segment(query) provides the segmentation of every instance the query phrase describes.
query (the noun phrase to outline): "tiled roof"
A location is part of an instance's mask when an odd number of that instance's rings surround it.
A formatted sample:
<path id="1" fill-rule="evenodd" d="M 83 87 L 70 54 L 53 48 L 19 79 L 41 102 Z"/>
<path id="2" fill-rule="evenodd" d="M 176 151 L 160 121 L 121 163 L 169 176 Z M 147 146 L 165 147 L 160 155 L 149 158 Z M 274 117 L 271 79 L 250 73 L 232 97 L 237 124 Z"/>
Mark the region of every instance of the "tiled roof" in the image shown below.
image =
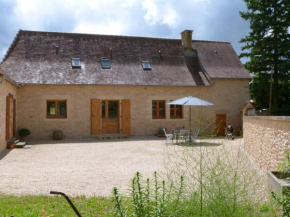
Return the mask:
<path id="1" fill-rule="evenodd" d="M 6 73 L 5 72 L 1 67 L 0 65 L 0 73 L 1 75 L 5 75 Z"/>
<path id="2" fill-rule="evenodd" d="M 5 80 L 9 81 L 10 83 L 18 87 L 20 87 L 20 85 L 9 77 L 2 68 L 0 64 L 0 75 L 1 75 L 5 76 Z"/>
<path id="3" fill-rule="evenodd" d="M 250 76 L 241 63 L 230 43 L 224 42 L 193 41 L 193 48 L 197 48 L 198 58 L 189 58 L 184 56 L 181 40 L 173 39 L 99 35 L 67 33 L 46 32 L 24 31 L 20 30 L 3 60 L 2 65 L 8 75 L 20 83 L 51 84 L 86 84 L 109 85 L 187 86 L 210 85 L 205 75 L 212 78 L 240 78 L 249 79 Z M 101 69 L 100 58 L 106 58 L 111 59 L 111 69 Z M 71 58 L 81 58 L 81 69 L 72 69 L 71 62 Z M 144 71 L 140 61 L 150 61 L 152 70 Z M 58 46 L 58 54 L 56 54 L 56 46 Z M 198 62 L 201 66 L 197 66 Z"/>

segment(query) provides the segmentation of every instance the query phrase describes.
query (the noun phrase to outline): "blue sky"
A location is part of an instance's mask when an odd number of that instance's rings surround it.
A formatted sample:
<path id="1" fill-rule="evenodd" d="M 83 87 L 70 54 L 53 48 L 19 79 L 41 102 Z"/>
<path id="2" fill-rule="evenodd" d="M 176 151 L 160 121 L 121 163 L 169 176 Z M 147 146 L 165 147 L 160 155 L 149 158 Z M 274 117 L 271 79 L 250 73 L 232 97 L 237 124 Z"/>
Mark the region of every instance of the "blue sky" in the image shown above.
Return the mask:
<path id="1" fill-rule="evenodd" d="M 47 1 L 39 0 L 0 0 L 0 14 L 1 18 L 0 27 L 0 59 L 2 59 L 13 39 L 19 29 L 27 30 L 46 31 L 89 33 L 120 35 L 143 36 L 169 38 L 180 38 L 180 32 L 186 29 L 193 29 L 193 39 L 203 40 L 226 41 L 230 41 L 239 55 L 241 45 L 238 41 L 250 31 L 248 22 L 243 20 L 239 15 L 239 11 L 246 11 L 245 3 L 241 0 L 51 0 Z"/>

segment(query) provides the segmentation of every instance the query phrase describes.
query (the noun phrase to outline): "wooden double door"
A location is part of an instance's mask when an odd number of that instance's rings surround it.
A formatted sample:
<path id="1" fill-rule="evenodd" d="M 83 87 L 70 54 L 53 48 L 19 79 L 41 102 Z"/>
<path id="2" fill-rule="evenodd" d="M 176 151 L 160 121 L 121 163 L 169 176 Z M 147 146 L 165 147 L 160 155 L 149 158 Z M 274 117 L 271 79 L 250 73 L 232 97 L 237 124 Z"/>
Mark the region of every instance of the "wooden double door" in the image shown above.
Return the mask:
<path id="1" fill-rule="evenodd" d="M 130 134 L 130 100 L 105 100 L 93 99 L 91 102 L 91 131 L 92 135 L 103 134 L 111 134 L 115 133 Z"/>

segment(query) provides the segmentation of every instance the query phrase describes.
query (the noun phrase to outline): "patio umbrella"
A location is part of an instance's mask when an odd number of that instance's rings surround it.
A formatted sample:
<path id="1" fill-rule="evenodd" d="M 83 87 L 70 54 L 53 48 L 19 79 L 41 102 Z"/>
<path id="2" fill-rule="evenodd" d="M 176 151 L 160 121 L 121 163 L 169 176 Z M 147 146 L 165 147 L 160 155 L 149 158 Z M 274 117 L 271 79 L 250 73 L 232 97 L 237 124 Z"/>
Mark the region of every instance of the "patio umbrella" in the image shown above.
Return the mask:
<path id="1" fill-rule="evenodd" d="M 189 122 L 190 132 L 191 134 L 191 106 L 213 106 L 214 104 L 210 102 L 200 99 L 196 97 L 190 96 L 189 96 L 179 99 L 166 104 L 173 105 L 179 105 L 190 106 L 189 118 Z"/>

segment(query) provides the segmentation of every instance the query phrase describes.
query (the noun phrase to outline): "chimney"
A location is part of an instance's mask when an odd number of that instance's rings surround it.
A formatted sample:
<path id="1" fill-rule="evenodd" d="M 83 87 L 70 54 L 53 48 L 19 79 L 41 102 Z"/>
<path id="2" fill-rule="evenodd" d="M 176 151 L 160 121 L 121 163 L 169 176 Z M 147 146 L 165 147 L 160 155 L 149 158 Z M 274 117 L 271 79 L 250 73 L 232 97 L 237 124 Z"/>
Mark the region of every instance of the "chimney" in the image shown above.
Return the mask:
<path id="1" fill-rule="evenodd" d="M 182 46 L 186 49 L 192 49 L 192 34 L 193 30 L 183 30 L 185 31 L 181 32 Z"/>

